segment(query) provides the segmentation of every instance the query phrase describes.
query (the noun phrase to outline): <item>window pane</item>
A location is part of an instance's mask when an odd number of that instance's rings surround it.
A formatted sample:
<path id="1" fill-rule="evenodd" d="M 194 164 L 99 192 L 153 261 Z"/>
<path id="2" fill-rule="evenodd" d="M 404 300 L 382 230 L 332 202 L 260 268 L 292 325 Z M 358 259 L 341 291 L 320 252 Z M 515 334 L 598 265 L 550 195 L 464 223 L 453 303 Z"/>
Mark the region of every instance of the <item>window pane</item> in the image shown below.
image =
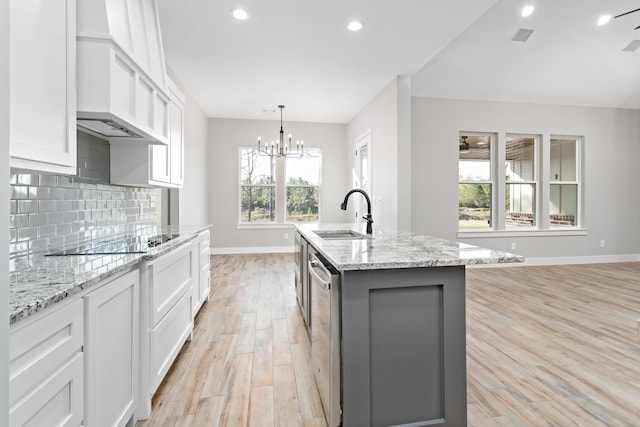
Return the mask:
<path id="1" fill-rule="evenodd" d="M 241 151 L 241 184 L 271 184 L 275 183 L 275 158 L 268 156 L 260 156 L 257 149 L 243 148 Z"/>
<path id="2" fill-rule="evenodd" d="M 459 184 L 459 228 L 491 228 L 491 202 L 492 198 L 491 191 L 491 184 Z"/>
<path id="3" fill-rule="evenodd" d="M 287 187 L 287 216 L 286 220 L 292 222 L 318 222 L 318 216 L 319 194 L 318 187 Z"/>
<path id="4" fill-rule="evenodd" d="M 490 149 L 491 141 L 491 136 L 468 136 L 462 135 L 461 139 L 459 155 L 459 181 L 491 181 Z"/>
<path id="5" fill-rule="evenodd" d="M 551 226 L 576 226 L 577 211 L 578 203 L 578 184 L 551 184 L 550 189 L 549 220 Z"/>
<path id="6" fill-rule="evenodd" d="M 574 139 L 560 139 L 552 138 L 550 141 L 550 181 L 576 181 L 576 155 L 577 141 Z"/>
<path id="7" fill-rule="evenodd" d="M 517 184 L 507 183 L 505 186 L 506 204 L 505 227 L 531 227 L 535 226 L 535 184 Z"/>
<path id="8" fill-rule="evenodd" d="M 312 185 L 316 186 L 320 184 L 320 150 L 305 150 L 305 157 L 299 159 L 297 158 L 286 158 L 286 181 L 287 185 Z"/>
<path id="9" fill-rule="evenodd" d="M 246 222 L 271 222 L 275 221 L 275 187 L 271 186 L 241 186 L 241 221 Z"/>
<path id="10" fill-rule="evenodd" d="M 532 137 L 513 137 L 507 136 L 506 141 L 506 181 L 535 181 L 535 175 L 534 170 L 535 164 L 534 154 L 535 152 L 535 139 Z"/>

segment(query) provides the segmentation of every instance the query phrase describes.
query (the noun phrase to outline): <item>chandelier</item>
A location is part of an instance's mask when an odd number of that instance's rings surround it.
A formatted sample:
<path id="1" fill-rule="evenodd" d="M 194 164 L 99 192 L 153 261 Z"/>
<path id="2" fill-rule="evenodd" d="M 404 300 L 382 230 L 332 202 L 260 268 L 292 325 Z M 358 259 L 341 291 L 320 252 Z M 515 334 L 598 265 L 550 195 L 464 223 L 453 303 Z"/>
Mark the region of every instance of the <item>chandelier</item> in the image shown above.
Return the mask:
<path id="1" fill-rule="evenodd" d="M 278 105 L 281 117 L 281 125 L 279 135 L 279 140 L 268 143 L 262 144 L 261 137 L 258 137 L 258 153 L 263 156 L 280 157 L 287 157 L 302 158 L 304 155 L 304 141 L 295 141 L 295 150 L 294 148 L 291 134 L 288 135 L 288 142 L 285 143 L 283 127 L 282 110 L 286 107 L 283 105 Z"/>

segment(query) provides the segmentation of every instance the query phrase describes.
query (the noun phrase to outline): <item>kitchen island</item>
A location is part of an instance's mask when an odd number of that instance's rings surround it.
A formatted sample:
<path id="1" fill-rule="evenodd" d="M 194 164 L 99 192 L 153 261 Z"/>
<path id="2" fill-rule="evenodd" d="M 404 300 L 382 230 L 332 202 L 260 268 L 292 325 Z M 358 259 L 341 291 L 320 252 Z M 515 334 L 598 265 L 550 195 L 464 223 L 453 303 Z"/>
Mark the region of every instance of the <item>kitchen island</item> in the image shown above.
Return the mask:
<path id="1" fill-rule="evenodd" d="M 322 363 L 314 366 L 321 397 L 326 383 L 339 378 L 327 394 L 331 396 L 324 404 L 329 425 L 333 427 L 341 423 L 334 406 L 340 405 L 343 426 L 439 425 L 444 426 L 466 426 L 466 380 L 465 265 L 523 262 L 522 256 L 405 232 L 387 231 L 370 236 L 354 234 L 348 235 L 345 231 L 363 233 L 362 226 L 347 224 L 295 225 L 301 241 L 307 245 L 306 252 L 327 263 L 340 279 L 331 290 L 329 320 L 312 313 L 309 324 L 312 348 L 326 346 L 317 339 L 319 328 L 331 335 L 331 356 L 335 362 L 323 373 Z M 319 292 L 315 286 L 307 288 L 313 302 Z M 306 271 L 313 270 L 312 262 Z M 322 379 L 324 374 L 332 379 Z M 314 281 L 310 273 L 308 280 Z"/>

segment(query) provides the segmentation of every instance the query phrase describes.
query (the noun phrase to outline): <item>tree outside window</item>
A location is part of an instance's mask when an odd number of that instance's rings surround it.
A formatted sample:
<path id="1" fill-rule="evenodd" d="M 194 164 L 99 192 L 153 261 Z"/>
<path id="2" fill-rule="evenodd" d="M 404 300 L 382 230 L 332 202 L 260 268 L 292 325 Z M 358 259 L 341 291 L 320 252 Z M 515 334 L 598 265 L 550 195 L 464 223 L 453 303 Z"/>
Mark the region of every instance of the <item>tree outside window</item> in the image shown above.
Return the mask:
<path id="1" fill-rule="evenodd" d="M 321 155 L 320 150 L 307 149 L 303 158 L 286 158 L 286 222 L 319 222 L 319 203 L 321 160 Z"/>
<path id="2" fill-rule="evenodd" d="M 493 183 L 491 169 L 491 157 L 492 135 L 475 135 L 464 132 L 461 137 L 459 156 L 459 229 L 484 228 L 492 228 L 492 195 Z"/>
<path id="3" fill-rule="evenodd" d="M 240 152 L 240 163 L 241 161 L 240 174 L 241 222 L 276 222 L 276 191 L 275 159 L 271 157 L 259 155 L 257 149 L 247 148 L 242 148 Z"/>

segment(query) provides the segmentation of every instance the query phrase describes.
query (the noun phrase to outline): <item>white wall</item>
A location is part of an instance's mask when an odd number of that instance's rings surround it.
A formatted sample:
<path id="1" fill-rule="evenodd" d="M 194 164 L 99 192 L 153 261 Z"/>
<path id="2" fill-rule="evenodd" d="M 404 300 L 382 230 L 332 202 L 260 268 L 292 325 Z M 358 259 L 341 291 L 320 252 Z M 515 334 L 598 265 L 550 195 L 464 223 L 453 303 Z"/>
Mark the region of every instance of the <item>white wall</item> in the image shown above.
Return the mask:
<path id="1" fill-rule="evenodd" d="M 292 248 L 293 244 L 290 227 L 275 229 L 256 228 L 248 229 L 237 229 L 239 214 L 239 170 L 238 147 L 257 147 L 257 138 L 259 134 L 264 140 L 277 138 L 280 125 L 279 121 L 228 119 L 210 118 L 208 130 L 209 204 L 209 221 L 212 225 L 212 247 L 222 252 L 229 248 L 240 250 L 244 248 Z M 322 149 L 322 179 L 320 209 L 322 222 L 346 222 L 348 217 L 346 213 L 340 210 L 340 204 L 344 195 L 349 189 L 349 168 L 345 157 L 346 135 L 346 125 L 335 124 L 284 122 L 284 130 L 305 142 L 306 147 Z M 284 239 L 284 233 L 289 233 L 289 240 Z"/>
<path id="2" fill-rule="evenodd" d="M 350 170 L 353 170 L 354 162 L 355 140 L 366 131 L 371 130 L 371 145 L 370 150 L 372 178 L 370 195 L 373 202 L 374 229 L 378 228 L 411 230 L 411 189 L 410 170 L 411 145 L 410 122 L 410 80 L 406 77 L 396 77 L 383 90 L 352 119 L 347 128 L 348 147 L 347 154 Z"/>
<path id="3" fill-rule="evenodd" d="M 640 110 L 634 110 L 454 100 L 414 97 L 412 101 L 413 209 L 414 232 L 463 241 L 481 246 L 510 251 L 512 241 L 517 243 L 517 253 L 530 257 L 564 257 L 636 254 L 640 252 L 640 191 L 637 184 L 638 164 L 640 157 Z M 585 136 L 584 169 L 584 227 L 588 230 L 586 236 L 521 237 L 457 239 L 458 191 L 458 140 L 460 131 L 569 135 L 581 135 Z M 600 240 L 605 240 L 606 248 L 600 248 Z"/>
<path id="4" fill-rule="evenodd" d="M 185 118 L 184 185 L 179 191 L 179 224 L 184 225 L 204 225 L 209 223 L 208 206 L 208 175 L 209 171 L 208 150 L 208 120 L 206 116 L 189 93 L 185 91 L 186 100 L 185 109 Z"/>
<path id="5" fill-rule="evenodd" d="M 0 58 L 4 58 L 0 62 L 0 176 L 5 176 L 5 183 L 9 183 L 9 86 L 9 0 L 0 0 Z M 9 315 L 8 282 L 4 279 L 0 288 L 0 319 L 4 319 L 0 324 L 0 425 L 8 425 L 8 385 L 9 353 Z M 9 241 L 9 184 L 0 186 L 0 223 L 5 223 L 5 227 L 0 229 L 0 270 L 0 277 L 8 278 L 9 274 L 8 255 Z"/>

